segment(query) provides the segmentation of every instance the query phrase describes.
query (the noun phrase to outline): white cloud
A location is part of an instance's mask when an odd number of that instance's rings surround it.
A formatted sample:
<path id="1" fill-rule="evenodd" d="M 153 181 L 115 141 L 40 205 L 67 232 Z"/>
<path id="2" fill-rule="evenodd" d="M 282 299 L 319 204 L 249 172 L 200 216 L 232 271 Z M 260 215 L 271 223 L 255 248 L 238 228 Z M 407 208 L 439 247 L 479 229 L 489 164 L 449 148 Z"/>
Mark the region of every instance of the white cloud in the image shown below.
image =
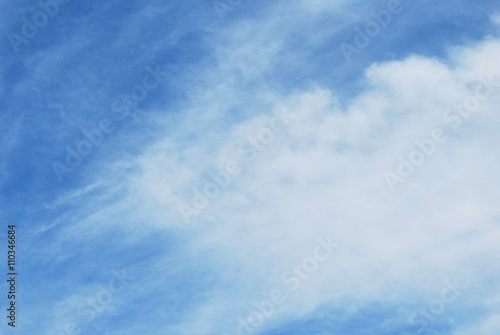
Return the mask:
<path id="1" fill-rule="evenodd" d="M 474 91 L 477 78 L 492 74 L 496 79 L 500 70 L 492 55 L 500 46 L 499 41 L 489 41 L 456 53 L 453 67 L 434 60 L 417 57 L 372 66 L 367 71 L 368 88 L 345 107 L 341 106 L 333 91 L 324 88 L 298 93 L 280 100 L 298 117 L 247 167 L 200 215 L 194 226 L 186 226 L 176 210 L 177 202 L 189 200 L 190 188 L 203 185 L 195 176 L 205 168 L 219 169 L 220 159 L 205 161 L 206 155 L 178 159 L 186 153 L 169 154 L 173 148 L 185 147 L 180 143 L 154 147 L 138 161 L 142 171 L 130 186 L 132 202 L 141 198 L 142 216 L 155 225 L 178 226 L 189 231 L 194 253 L 214 252 L 226 267 L 220 269 L 221 277 L 232 278 L 245 290 L 232 297 L 232 304 L 216 313 L 204 313 L 215 320 L 239 311 L 244 314 L 248 308 L 244 302 L 264 295 L 274 287 L 283 287 L 279 277 L 284 268 L 298 262 L 307 254 L 316 237 L 331 235 L 343 245 L 334 259 L 319 271 L 312 285 L 298 291 L 295 299 L 281 311 L 297 316 L 327 302 L 335 305 L 352 298 L 362 305 L 371 301 L 387 302 L 395 297 L 429 296 L 446 279 L 457 278 L 473 286 L 482 284 L 484 271 L 492 272 L 493 255 L 498 253 L 498 192 L 500 181 L 497 172 L 500 162 L 494 145 L 499 139 L 496 129 L 500 92 L 482 103 L 479 113 L 467 120 L 461 128 L 447 134 L 451 138 L 395 193 L 391 193 L 383 178 L 384 170 L 396 167 L 398 155 L 412 150 L 414 137 L 426 137 L 434 127 L 443 124 L 442 117 L 448 108 Z M 229 141 L 252 132 L 266 119 L 259 116 L 242 126 L 235 124 Z M 229 145 L 218 142 L 216 149 L 208 154 L 226 158 Z M 193 141 L 186 152 L 195 153 L 206 147 L 202 141 Z"/>
<path id="2" fill-rule="evenodd" d="M 244 316 L 253 309 L 251 302 L 267 295 L 275 287 L 286 289 L 280 277 L 284 270 L 308 256 L 317 237 L 331 236 L 343 245 L 331 261 L 325 263 L 308 284 L 296 292 L 277 315 L 298 317 L 325 303 L 358 307 L 373 302 L 405 304 L 409 300 L 432 296 L 443 280 L 457 277 L 471 286 L 483 285 L 483 276 L 498 272 L 493 264 L 498 251 L 499 156 L 497 151 L 500 92 L 481 103 L 478 113 L 465 121 L 463 126 L 454 131 L 447 128 L 448 140 L 393 194 L 385 183 L 384 171 L 397 168 L 398 158 L 414 149 L 413 139 L 428 137 L 434 127 L 443 126 L 442 114 L 474 91 L 479 77 L 500 78 L 499 40 L 489 40 L 471 47 L 452 50 L 448 63 L 415 55 L 404 60 L 372 65 L 366 72 L 366 89 L 350 100 L 341 99 L 333 88 L 318 87 L 284 96 L 265 86 L 243 91 L 240 82 L 264 77 L 270 60 L 280 52 L 282 43 L 269 44 L 267 35 L 271 30 L 284 39 L 289 32 L 281 31 L 278 20 L 267 26 L 256 28 L 245 22 L 228 31 L 227 40 L 215 53 L 219 68 L 199 73 L 207 85 L 195 88 L 179 127 L 153 145 L 132 163 L 136 170 L 123 180 L 119 164 L 108 172 L 111 194 L 125 188 L 123 199 L 113 206 L 95 212 L 74 231 L 79 234 L 97 222 L 126 213 L 128 222 L 142 222 L 141 230 L 176 229 L 188 236 L 189 252 L 203 259 L 207 253 L 221 279 L 233 283 L 232 287 L 214 289 L 216 297 L 198 309 L 210 324 L 236 324 L 236 316 Z M 279 106 L 286 106 L 297 118 L 260 152 L 255 160 L 244 165 L 244 171 L 201 212 L 194 224 L 187 226 L 178 212 L 178 203 L 191 201 L 193 188 L 205 185 L 209 171 L 218 171 L 232 156 L 238 156 L 235 145 L 262 127 Z M 207 323 L 203 321 L 182 326 L 186 333 L 201 333 Z M 237 102 L 242 110 L 239 121 L 228 120 L 228 115 Z M 258 99 L 266 108 L 257 113 L 244 102 Z M 98 229 L 117 228 L 116 223 L 85 232 L 90 236 Z M 489 331 L 497 326 L 494 319 L 484 327 Z M 167 266 L 159 261 L 156 271 L 166 270 Z M 316 1 L 318 7 L 325 6 L 326 2 Z"/>

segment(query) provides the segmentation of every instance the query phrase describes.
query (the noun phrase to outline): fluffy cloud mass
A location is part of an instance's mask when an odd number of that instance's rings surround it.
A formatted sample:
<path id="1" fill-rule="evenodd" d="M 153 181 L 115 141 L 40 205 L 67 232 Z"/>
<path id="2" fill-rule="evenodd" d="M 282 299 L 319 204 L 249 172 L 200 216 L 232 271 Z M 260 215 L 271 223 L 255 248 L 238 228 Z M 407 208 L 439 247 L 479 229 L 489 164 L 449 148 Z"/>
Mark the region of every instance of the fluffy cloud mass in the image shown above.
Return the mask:
<path id="1" fill-rule="evenodd" d="M 291 287 L 282 280 L 287 268 L 300 263 L 311 254 L 317 239 L 329 236 L 341 245 L 332 258 L 318 267 L 297 291 L 289 294 L 289 303 L 276 309 L 274 320 L 305 318 L 323 305 L 338 311 L 347 305 L 358 310 L 377 304 L 385 308 L 408 311 L 392 321 L 403 324 L 421 306 L 431 302 L 449 282 L 457 281 L 468 288 L 452 309 L 483 304 L 485 287 L 495 292 L 495 286 L 488 278 L 499 270 L 493 265 L 499 247 L 496 238 L 499 232 L 498 193 L 500 180 L 497 171 L 500 162 L 495 144 L 499 139 L 495 125 L 499 122 L 497 108 L 500 98 L 500 67 L 492 56 L 500 53 L 500 41 L 490 40 L 471 47 L 452 50 L 446 62 L 415 55 L 402 60 L 374 64 L 366 70 L 365 89 L 348 101 L 342 101 L 334 90 L 319 86 L 289 95 L 269 97 L 273 106 L 255 116 L 224 127 L 223 134 L 201 137 L 183 149 L 182 136 L 166 136 L 135 161 L 137 171 L 128 187 L 129 194 L 122 206 L 134 205 L 138 221 L 151 224 L 156 229 L 178 229 L 189 236 L 189 253 L 211 257 L 217 277 L 230 281 L 238 293 L 233 296 L 232 289 L 217 287 L 206 288 L 217 297 L 200 305 L 192 313 L 197 314 L 201 308 L 210 322 L 223 319 L 228 326 L 224 331 L 236 330 L 238 316 L 247 317 L 255 308 L 250 301 L 263 299 L 276 288 L 286 291 Z M 419 150 L 425 155 L 422 163 L 415 164 L 413 173 L 392 185 L 385 176 L 388 170 L 397 175 L 401 156 L 408 162 L 411 153 Z M 441 129 L 440 142 L 428 145 L 429 156 L 415 142 L 430 141 L 434 129 Z M 288 117 L 276 131 L 270 131 L 269 121 L 283 110 Z M 488 97 L 469 107 L 467 98 L 476 96 L 476 92 Z M 430 323 L 419 314 L 408 327 Z M 229 162 L 234 162 L 237 172 L 233 175 L 226 171 Z M 189 116 L 191 124 L 210 117 L 204 114 L 199 121 L 196 115 Z M 485 329 L 490 329 L 495 317 L 485 319 Z M 192 219 L 187 224 L 183 214 Z"/>

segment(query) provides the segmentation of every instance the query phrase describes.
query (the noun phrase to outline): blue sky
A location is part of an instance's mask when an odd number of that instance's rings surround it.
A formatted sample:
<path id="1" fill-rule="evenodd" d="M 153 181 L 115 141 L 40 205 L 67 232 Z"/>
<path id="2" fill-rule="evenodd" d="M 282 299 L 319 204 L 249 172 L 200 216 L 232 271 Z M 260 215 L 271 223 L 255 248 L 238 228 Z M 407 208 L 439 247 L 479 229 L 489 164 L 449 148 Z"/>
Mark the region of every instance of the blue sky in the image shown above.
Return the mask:
<path id="1" fill-rule="evenodd" d="M 18 1 L 0 0 L 1 30 L 0 77 L 0 222 L 18 226 L 19 296 L 17 330 L 2 324 L 0 334 L 148 334 L 295 334 L 393 334 L 492 335 L 500 332 L 498 241 L 500 235 L 498 130 L 500 93 L 500 4 L 495 1 L 345 1 L 341 0 L 247 1 Z M 345 45 L 357 50 L 346 58 Z"/>

